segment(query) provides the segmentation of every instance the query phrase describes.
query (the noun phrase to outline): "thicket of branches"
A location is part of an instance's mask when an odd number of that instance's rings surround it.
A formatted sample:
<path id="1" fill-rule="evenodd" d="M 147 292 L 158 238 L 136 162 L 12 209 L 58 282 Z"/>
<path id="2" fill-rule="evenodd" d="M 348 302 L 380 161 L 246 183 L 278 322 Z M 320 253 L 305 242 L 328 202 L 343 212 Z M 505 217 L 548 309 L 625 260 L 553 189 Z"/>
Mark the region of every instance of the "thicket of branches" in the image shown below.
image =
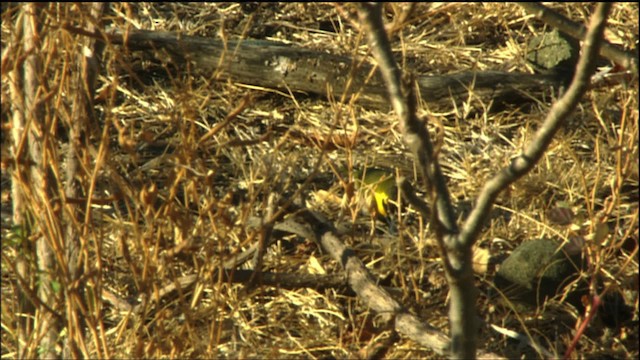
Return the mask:
<path id="1" fill-rule="evenodd" d="M 534 356 L 599 355 L 637 357 L 638 146 L 637 59 L 607 42 L 601 52 L 625 79 L 593 79 L 603 38 L 627 45 L 637 30 L 637 4 L 561 7 L 554 9 L 588 25 L 573 35 L 585 37 L 574 80 L 557 94 L 500 109 L 473 96 L 438 113 L 418 100 L 411 74 L 460 70 L 529 70 L 521 55 L 528 36 L 546 26 L 515 5 L 491 4 L 410 5 L 270 4 L 122 4 L 10 4 L 2 9 L 2 271 L 2 355 L 17 357 L 322 357 L 522 356 L 527 353 L 491 327 L 522 333 Z M 201 74 L 195 62 L 176 63 L 164 48 L 135 52 L 126 35 L 135 29 L 161 30 L 228 40 L 276 38 L 300 46 L 349 56 L 376 64 L 385 81 L 394 113 L 358 106 L 354 97 L 330 92 L 322 100 L 284 87 L 273 89 L 226 80 L 221 72 Z M 498 305 L 491 281 L 496 265 L 478 253 L 498 260 L 523 241 L 540 237 L 582 239 L 589 266 L 583 277 L 594 281 L 584 314 L 565 304 L 562 294 L 531 314 L 521 313 L 507 304 Z M 362 214 L 354 184 L 354 169 L 381 163 L 397 171 L 404 204 L 392 226 Z M 635 317 L 605 332 L 592 316 L 601 296 L 617 290 L 635 310 Z M 546 213 L 571 208 L 570 227 L 553 225 Z M 427 194 L 421 200 L 412 187 L 421 188 Z M 544 12 L 534 4 L 525 10 Z"/>

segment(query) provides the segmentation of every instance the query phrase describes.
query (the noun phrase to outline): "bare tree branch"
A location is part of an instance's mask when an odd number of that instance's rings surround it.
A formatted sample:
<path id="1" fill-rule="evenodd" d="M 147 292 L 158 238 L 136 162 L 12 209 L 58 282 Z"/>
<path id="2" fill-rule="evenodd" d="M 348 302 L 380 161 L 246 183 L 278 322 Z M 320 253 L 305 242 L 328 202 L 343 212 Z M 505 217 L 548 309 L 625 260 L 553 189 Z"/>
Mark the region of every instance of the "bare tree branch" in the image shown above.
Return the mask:
<path id="1" fill-rule="evenodd" d="M 478 197 L 477 203 L 464 224 L 458 241 L 461 246 L 471 246 L 475 241 L 494 201 L 500 192 L 528 172 L 542 156 L 565 119 L 571 114 L 588 88 L 589 80 L 595 69 L 596 56 L 600 46 L 608 12 L 611 8 L 611 4 L 599 4 L 592 18 L 589 31 L 586 36 L 581 57 L 577 65 L 577 71 L 567 91 L 553 106 L 531 143 L 524 149 L 523 153 L 514 159 L 509 167 L 504 169 L 486 184 Z"/>
<path id="2" fill-rule="evenodd" d="M 28 154 L 22 145 L 26 137 L 25 129 L 26 125 L 24 106 L 24 95 L 22 87 L 24 81 L 22 67 L 12 63 L 12 70 L 7 72 L 11 100 L 12 122 L 11 133 L 12 141 L 11 156 L 16 159 L 16 163 L 28 163 L 27 158 Z M 32 290 L 35 286 L 34 268 L 29 265 L 30 259 L 34 258 L 35 249 L 31 241 L 22 241 L 20 249 L 21 255 L 16 260 L 16 273 L 19 285 L 17 295 L 18 302 L 17 311 L 22 314 L 33 314 L 38 303 L 32 299 L 36 297 Z M 26 177 L 26 171 L 13 171 L 11 184 L 12 190 L 12 212 L 13 222 L 26 230 L 30 219 L 26 210 L 28 203 L 24 192 L 22 179 Z M 7 46 L 3 49 L 2 58 L 3 67 L 10 62 L 11 54 L 17 52 L 20 46 L 23 31 L 22 18 L 14 24 L 14 28 Z M 16 335 L 18 344 L 27 344 L 31 333 L 32 323 L 28 316 L 22 316 L 17 323 Z M 26 358 L 32 357 L 28 354 L 29 346 L 18 346 L 17 357 Z"/>
<path id="3" fill-rule="evenodd" d="M 433 154 L 433 146 L 428 133 L 422 122 L 418 118 L 415 110 L 415 98 L 412 91 L 408 90 L 409 94 L 403 91 L 400 70 L 393 57 L 390 44 L 386 35 L 382 21 L 380 7 L 376 5 L 362 4 L 362 20 L 367 26 L 371 47 L 376 59 L 379 63 L 380 70 L 388 90 L 390 99 L 394 109 L 400 119 L 400 126 L 405 143 L 415 157 L 424 178 L 437 194 L 436 207 L 441 224 L 447 234 L 454 234 L 458 232 L 454 214 L 445 180 L 438 163 Z"/>
<path id="4" fill-rule="evenodd" d="M 336 261 L 340 263 L 346 273 L 349 286 L 367 306 L 390 321 L 394 321 L 396 331 L 406 336 L 441 355 L 446 354 L 449 346 L 449 340 L 446 335 L 430 325 L 426 324 L 414 315 L 407 312 L 390 294 L 380 287 L 359 258 L 337 238 L 331 224 L 326 223 L 310 212 L 304 212 L 304 218 L 311 227 L 317 241 L 326 252 Z"/>
<path id="5" fill-rule="evenodd" d="M 42 64 L 41 57 L 40 29 L 41 25 L 39 16 L 42 12 L 37 4 L 24 4 L 23 27 L 25 53 L 29 53 L 24 63 L 24 112 L 27 150 L 33 165 L 29 167 L 28 190 L 34 201 L 42 205 L 42 209 L 47 208 L 46 215 L 38 214 L 38 226 L 42 234 L 36 239 L 36 250 L 38 274 L 37 286 L 38 290 L 37 294 L 41 302 L 51 308 L 56 310 L 56 292 L 52 286 L 56 279 L 55 272 L 56 257 L 51 244 L 53 241 L 51 232 L 56 231 L 55 226 L 47 223 L 47 216 L 51 216 L 51 200 L 56 191 L 56 186 L 49 169 L 46 153 L 47 149 L 48 134 L 46 129 L 50 126 L 47 122 L 41 97 Z M 52 317 L 46 312 L 36 311 L 35 330 L 40 338 L 38 350 L 40 358 L 53 358 L 59 356 L 56 348 L 59 332 L 62 326 L 58 318 Z M 16 144 L 16 148 L 21 147 Z"/>
<path id="6" fill-rule="evenodd" d="M 72 116 L 67 120 L 69 139 L 66 157 L 65 186 L 65 195 L 67 199 L 80 197 L 82 190 L 91 187 L 87 184 L 82 184 L 82 168 L 89 168 L 89 164 L 84 163 L 82 159 L 87 159 L 87 143 L 91 129 L 96 128 L 93 101 L 99 69 L 98 61 L 103 44 L 91 38 L 80 39 L 84 45 L 77 57 L 77 70 L 75 74 L 75 86 Z M 91 203 L 87 203 L 85 211 L 87 217 L 86 222 L 79 206 L 67 201 L 65 216 L 65 241 L 69 283 L 77 283 L 85 272 L 82 266 L 84 262 L 81 252 L 83 234 L 87 229 L 81 229 L 79 224 L 87 224 L 91 209 Z M 86 307 L 84 299 L 84 283 L 80 283 L 66 291 L 67 303 L 67 328 L 69 333 L 63 351 L 63 357 L 88 357 L 88 352 L 84 342 L 85 316 L 79 313 Z M 90 17 L 86 24 L 88 31 L 96 31 L 100 26 L 100 20 L 106 4 L 102 3 L 94 3 L 90 5 Z M 77 307 L 73 304 L 83 304 Z"/>
<path id="7" fill-rule="evenodd" d="M 475 357 L 478 321 L 475 311 L 475 302 L 478 294 L 474 284 L 472 265 L 472 247 L 454 247 L 458 229 L 445 178 L 441 171 L 434 148 L 424 124 L 417 118 L 413 91 L 402 89 L 400 70 L 392 55 L 391 47 L 383 26 L 380 4 L 361 4 L 361 20 L 365 24 L 369 37 L 369 42 L 386 84 L 393 107 L 399 118 L 404 142 L 411 151 L 426 182 L 428 192 L 434 205 L 432 217 L 437 239 L 443 251 L 443 261 L 450 287 L 451 303 L 449 314 L 451 326 L 451 357 L 470 358 Z"/>
<path id="8" fill-rule="evenodd" d="M 361 5 L 360 17 L 368 32 L 370 45 L 378 63 L 394 109 L 398 116 L 405 143 L 414 155 L 427 183 L 435 213 L 432 219 L 436 219 L 435 227 L 437 236 L 443 250 L 443 260 L 450 288 L 451 301 L 449 313 L 452 339 L 451 344 L 451 356 L 455 358 L 476 358 L 478 320 L 475 309 L 476 293 L 472 268 L 472 248 L 498 194 L 509 185 L 528 172 L 541 157 L 564 119 L 569 116 L 587 89 L 590 77 L 595 69 L 595 59 L 599 49 L 610 4 L 599 4 L 586 37 L 584 51 L 578 64 L 576 74 L 566 94 L 554 105 L 534 140 L 525 150 L 523 154 L 514 159 L 510 167 L 501 172 L 485 186 L 479 197 L 478 204 L 473 210 L 460 234 L 454 220 L 454 213 L 450 202 L 448 190 L 427 131 L 417 118 L 413 93 L 402 86 L 400 69 L 392 56 L 391 48 L 382 20 L 380 4 L 365 3 Z"/>

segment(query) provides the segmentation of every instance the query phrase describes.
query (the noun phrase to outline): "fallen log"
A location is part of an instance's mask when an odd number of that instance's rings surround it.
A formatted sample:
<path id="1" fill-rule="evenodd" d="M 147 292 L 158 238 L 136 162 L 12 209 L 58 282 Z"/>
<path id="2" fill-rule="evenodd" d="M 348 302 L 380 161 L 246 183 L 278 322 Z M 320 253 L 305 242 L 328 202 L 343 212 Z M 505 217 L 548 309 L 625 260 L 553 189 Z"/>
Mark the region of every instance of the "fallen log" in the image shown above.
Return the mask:
<path id="1" fill-rule="evenodd" d="M 163 52 L 162 58 L 168 55 L 179 66 L 186 66 L 200 74 L 222 80 L 230 79 L 236 82 L 268 88 L 283 89 L 341 99 L 344 93 L 348 102 L 351 96 L 357 96 L 356 102 L 365 107 L 383 110 L 390 110 L 386 89 L 378 72 L 373 72 L 373 66 L 357 59 L 293 46 L 273 41 L 248 39 L 227 41 L 167 32 L 135 30 L 124 33 L 115 32 L 109 35 L 110 42 L 127 46 L 130 50 L 151 50 Z M 495 100 L 511 102 L 526 99 L 532 93 L 537 93 L 561 85 L 562 80 L 553 75 L 515 73 L 492 71 L 464 72 L 442 75 L 417 75 L 415 80 L 423 101 L 436 109 L 451 108 L 452 104 L 467 101 L 471 94 L 485 102 Z"/>

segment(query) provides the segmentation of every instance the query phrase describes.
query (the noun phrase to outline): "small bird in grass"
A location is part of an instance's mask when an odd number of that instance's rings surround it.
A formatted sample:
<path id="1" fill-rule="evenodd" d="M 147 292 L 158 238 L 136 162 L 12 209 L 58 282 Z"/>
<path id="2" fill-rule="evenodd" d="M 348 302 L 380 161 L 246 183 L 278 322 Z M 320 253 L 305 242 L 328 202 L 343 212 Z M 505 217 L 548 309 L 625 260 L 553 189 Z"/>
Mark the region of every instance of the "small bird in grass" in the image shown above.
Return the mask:
<path id="1" fill-rule="evenodd" d="M 371 167 L 365 168 L 354 171 L 356 188 L 358 190 L 361 200 L 363 200 L 365 209 L 370 213 L 389 220 L 390 216 L 389 211 L 398 194 L 394 170 Z"/>

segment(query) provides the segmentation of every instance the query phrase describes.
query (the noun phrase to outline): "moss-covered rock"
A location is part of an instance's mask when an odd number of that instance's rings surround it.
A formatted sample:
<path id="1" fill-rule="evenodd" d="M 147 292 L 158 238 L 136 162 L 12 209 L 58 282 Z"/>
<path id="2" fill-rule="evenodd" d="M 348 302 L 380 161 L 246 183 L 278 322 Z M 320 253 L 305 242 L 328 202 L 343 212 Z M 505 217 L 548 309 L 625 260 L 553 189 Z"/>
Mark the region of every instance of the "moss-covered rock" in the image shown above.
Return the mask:
<path id="1" fill-rule="evenodd" d="M 541 305 L 545 300 L 559 294 L 562 289 L 578 277 L 583 264 L 580 254 L 570 255 L 565 252 L 557 242 L 547 239 L 539 239 L 524 242 L 514 250 L 512 254 L 503 262 L 494 280 L 496 287 L 506 295 L 509 300 L 536 306 Z"/>
<path id="2" fill-rule="evenodd" d="M 526 56 L 527 61 L 533 66 L 536 71 L 543 73 L 551 73 L 560 76 L 567 81 L 572 79 L 579 56 L 579 43 L 574 39 L 561 33 L 557 29 L 534 37 L 528 42 L 528 50 Z"/>

